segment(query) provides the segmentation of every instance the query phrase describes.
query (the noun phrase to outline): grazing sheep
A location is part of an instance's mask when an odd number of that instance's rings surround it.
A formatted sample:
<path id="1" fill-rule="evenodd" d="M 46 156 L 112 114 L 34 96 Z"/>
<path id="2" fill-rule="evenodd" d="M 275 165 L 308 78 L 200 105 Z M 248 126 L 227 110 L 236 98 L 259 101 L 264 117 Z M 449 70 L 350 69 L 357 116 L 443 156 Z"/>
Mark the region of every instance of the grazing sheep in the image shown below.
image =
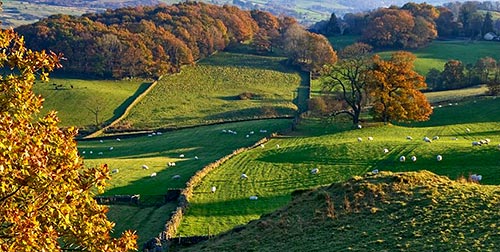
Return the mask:
<path id="1" fill-rule="evenodd" d="M 250 196 L 249 199 L 252 200 L 257 200 L 258 198 L 258 196 L 254 195 L 252 196 Z"/>
<path id="2" fill-rule="evenodd" d="M 362 125 L 358 124 L 357 127 L 358 129 L 362 129 Z"/>
<path id="3" fill-rule="evenodd" d="M 116 141 L 120 142 L 122 140 L 120 138 L 116 138 Z"/>
<path id="4" fill-rule="evenodd" d="M 434 106 L 431 106 L 431 109 L 434 110 Z"/>
<path id="5" fill-rule="evenodd" d="M 266 146 L 264 144 L 260 144 L 260 147 L 263 148 Z"/>
<path id="6" fill-rule="evenodd" d="M 112 173 L 115 174 L 113 173 L 118 173 L 119 171 L 119 169 L 114 169 L 110 172 Z"/>
<path id="7" fill-rule="evenodd" d="M 103 152 L 98 152 L 98 155 L 103 155 Z"/>
<path id="8" fill-rule="evenodd" d="M 223 129 L 222 132 L 223 133 L 227 133 L 227 130 Z"/>
<path id="9" fill-rule="evenodd" d="M 357 140 L 358 142 L 362 142 L 362 138 L 360 137 L 358 137 Z"/>
<path id="10" fill-rule="evenodd" d="M 197 160 L 199 159 L 198 156 L 194 156 L 194 159 Z"/>
<path id="11" fill-rule="evenodd" d="M 389 151 L 387 148 L 386 148 L 383 150 L 385 154 L 390 152 Z"/>
<path id="12" fill-rule="evenodd" d="M 482 145 L 481 142 L 477 141 L 473 141 L 472 144 L 472 146 L 481 146 Z"/>
<path id="13" fill-rule="evenodd" d="M 473 174 L 471 175 L 470 176 L 470 180 L 473 182 L 478 182 L 482 180 L 482 175 Z"/>
<path id="14" fill-rule="evenodd" d="M 453 137 L 452 136 L 451 140 L 455 141 L 459 139 L 457 137 Z"/>
<path id="15" fill-rule="evenodd" d="M 492 141 L 491 140 L 487 138 L 483 140 L 487 143 L 485 144 L 488 144 Z"/>
<path id="16" fill-rule="evenodd" d="M 262 129 L 258 132 L 263 133 L 267 133 L 267 130 L 264 130 Z"/>
<path id="17" fill-rule="evenodd" d="M 248 133 L 253 134 L 254 134 L 254 131 L 251 131 Z"/>
<path id="18" fill-rule="evenodd" d="M 414 139 L 410 136 L 407 136 L 406 139 L 411 141 L 412 140 Z"/>
<path id="19" fill-rule="evenodd" d="M 154 132 L 150 134 L 153 136 L 155 136 L 157 134 Z"/>
<path id="20" fill-rule="evenodd" d="M 416 162 L 417 160 L 416 156 L 412 156 L 411 159 L 413 162 Z"/>
<path id="21" fill-rule="evenodd" d="M 405 162 L 406 160 L 405 156 L 401 156 L 399 159 L 400 162 Z"/>
<path id="22" fill-rule="evenodd" d="M 109 147 L 109 149 L 111 152 L 114 148 L 115 147 Z"/>
<path id="23" fill-rule="evenodd" d="M 432 141 L 430 138 L 426 137 L 425 137 L 422 139 L 426 142 L 431 143 Z"/>
<path id="24" fill-rule="evenodd" d="M 93 154 L 93 151 L 89 151 L 89 154 Z"/>
<path id="25" fill-rule="evenodd" d="M 317 168 L 315 168 L 310 171 L 312 175 L 313 174 L 318 174 L 319 173 L 319 169 Z"/>
<path id="26" fill-rule="evenodd" d="M 148 137 L 152 137 L 152 134 L 148 134 Z"/>
<path id="27" fill-rule="evenodd" d="M 439 136 L 435 136 L 431 139 L 434 140 L 439 140 Z"/>
<path id="28" fill-rule="evenodd" d="M 247 134 L 246 137 L 247 138 L 251 137 Z"/>
<path id="29" fill-rule="evenodd" d="M 82 154 L 86 154 L 86 151 L 82 151 Z"/>
<path id="30" fill-rule="evenodd" d="M 438 105 L 439 108 L 442 108 L 442 105 Z"/>
<path id="31" fill-rule="evenodd" d="M 179 175 L 176 175 L 172 176 L 172 179 L 180 179 L 181 176 Z"/>
<path id="32" fill-rule="evenodd" d="M 378 174 L 379 172 L 379 170 L 378 169 L 374 169 L 373 171 L 372 169 L 372 174 Z"/>
<path id="33" fill-rule="evenodd" d="M 214 186 L 211 187 L 211 192 L 214 193 L 216 192 L 216 187 Z"/>
<path id="34" fill-rule="evenodd" d="M 437 162 L 442 161 L 443 157 L 441 155 L 437 155 L 436 158 L 436 160 L 439 161 Z"/>
<path id="35" fill-rule="evenodd" d="M 157 132 L 157 135 L 162 135 L 162 132 Z"/>
<path id="36" fill-rule="evenodd" d="M 372 135 L 371 137 L 370 135 L 368 138 L 369 141 L 372 141 L 373 139 Z"/>
<path id="37" fill-rule="evenodd" d="M 103 140 L 99 140 L 100 143 L 103 143 Z"/>
<path id="38" fill-rule="evenodd" d="M 150 168 L 148 166 L 144 164 L 143 166 L 142 164 L 142 169 L 146 170 Z"/>
<path id="39" fill-rule="evenodd" d="M 153 173 L 149 176 L 152 177 L 156 177 L 157 175 L 157 173 Z"/>
<path id="40" fill-rule="evenodd" d="M 176 166 L 175 162 L 168 162 L 168 165 L 169 167 Z"/>
<path id="41" fill-rule="evenodd" d="M 184 154 L 180 154 L 179 156 L 180 158 L 184 158 L 186 156 Z"/>
<path id="42" fill-rule="evenodd" d="M 244 173 L 242 174 L 241 174 L 240 178 L 243 179 L 248 179 L 248 176 Z"/>
<path id="43" fill-rule="evenodd" d="M 466 133 L 470 133 L 472 131 L 468 128 L 466 128 Z"/>
<path id="44" fill-rule="evenodd" d="M 278 144 L 276 144 L 276 148 L 280 148 L 280 145 Z"/>

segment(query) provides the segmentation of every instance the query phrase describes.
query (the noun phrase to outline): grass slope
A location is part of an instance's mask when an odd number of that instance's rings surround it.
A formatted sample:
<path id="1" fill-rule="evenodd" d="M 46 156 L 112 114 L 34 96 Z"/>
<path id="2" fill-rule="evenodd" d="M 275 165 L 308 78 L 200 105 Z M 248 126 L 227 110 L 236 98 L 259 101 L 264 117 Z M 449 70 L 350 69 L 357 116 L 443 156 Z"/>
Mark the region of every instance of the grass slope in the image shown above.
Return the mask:
<path id="1" fill-rule="evenodd" d="M 99 107 L 101 108 L 98 117 L 100 123 L 111 120 L 119 116 L 136 96 L 149 86 L 149 84 L 141 81 L 118 81 L 96 80 L 66 79 L 53 78 L 48 82 L 39 82 L 34 85 L 34 92 L 43 96 L 45 100 L 42 114 L 46 114 L 49 110 L 56 110 L 61 121 L 60 126 L 68 126 L 87 127 L 95 125 L 96 121 L 95 116 L 89 109 L 94 110 Z"/>
<path id="2" fill-rule="evenodd" d="M 282 64 L 283 58 L 258 56 L 245 54 L 221 52 L 203 60 L 195 66 L 183 68 L 181 73 L 164 77 L 145 99 L 134 108 L 126 121 L 138 128 L 171 128 L 243 119 L 287 115 L 292 115 L 297 107 L 292 102 L 294 94 L 299 86 L 307 81 L 307 76 L 296 71 L 291 70 Z M 249 92 L 257 95 L 254 99 L 241 100 L 237 96 L 245 92 Z"/>
<path id="3" fill-rule="evenodd" d="M 230 154 L 233 150 L 251 145 L 267 135 L 258 131 L 265 129 L 270 133 L 285 129 L 290 126 L 290 120 L 276 119 L 207 126 L 174 131 L 152 136 L 143 135 L 138 137 L 122 138 L 118 141 L 114 138 L 78 142 L 78 148 L 87 167 L 107 163 L 111 170 L 118 169 L 119 173 L 114 173 L 106 189 L 105 195 L 122 195 L 141 194 L 142 207 L 133 207 L 111 206 L 110 218 L 117 223 L 116 234 L 128 229 L 136 229 L 142 242 L 161 232 L 172 210 L 168 206 L 164 208 L 156 205 L 162 203 L 165 194 L 169 188 L 183 188 L 190 177 L 204 166 L 226 155 Z M 223 129 L 230 129 L 240 133 L 236 135 L 221 133 Z M 161 216 L 162 225 L 158 225 L 158 218 L 149 215 Z M 172 167 L 167 166 L 167 162 L 176 162 L 176 166 Z M 181 179 L 172 179 L 172 175 L 181 175 Z M 146 170 L 141 168 L 144 163 L 150 168 Z M 144 217 L 154 222 L 141 221 Z M 158 174 L 153 179 L 150 176 L 154 172 Z M 253 130 L 255 134 L 248 134 Z M 184 153 L 184 158 L 179 156 Z M 198 156 L 198 161 L 193 157 Z"/>
<path id="4" fill-rule="evenodd" d="M 486 184 L 500 184 L 500 164 L 498 144 L 500 143 L 500 99 L 483 99 L 435 109 L 434 114 L 429 122 L 398 126 L 374 126 L 366 125 L 362 130 L 349 130 L 349 125 L 331 124 L 325 126 L 325 122 L 305 121 L 293 135 L 287 135 L 273 139 L 264 146 L 241 154 L 233 158 L 207 176 L 199 187 L 195 189 L 191 204 L 181 224 L 178 234 L 182 236 L 217 234 L 254 220 L 263 214 L 271 212 L 286 204 L 290 199 L 290 194 L 296 189 L 306 189 L 335 182 L 343 181 L 353 176 L 363 174 L 374 169 L 396 171 L 407 171 L 428 170 L 453 179 L 475 173 L 485 176 L 482 182 Z M 472 147 L 470 142 L 490 137 L 492 143 L 488 146 Z M 440 139 L 428 144 L 421 139 L 425 136 L 432 137 L 438 135 Z M 320 173 L 316 175 L 309 174 L 312 168 L 320 168 Z M 250 195 L 259 195 L 259 201 L 249 201 Z M 405 155 L 408 161 L 402 164 L 399 160 L 400 155 Z M 209 193 L 211 185 L 218 188 L 216 193 Z M 249 176 L 247 180 L 239 179 L 242 172 Z M 439 154 L 443 156 L 443 161 L 437 162 L 435 157 Z M 415 163 L 408 160 L 414 155 L 418 158 Z M 406 140 L 406 136 L 413 136 L 413 141 Z M 390 150 L 386 155 L 383 151 L 384 147 Z M 373 141 L 367 141 L 368 136 L 373 136 Z M 361 137 L 364 141 L 358 142 L 357 137 Z M 470 133 L 466 133 L 466 128 L 471 129 Z M 452 140 L 455 136 L 459 140 Z"/>
<path id="5" fill-rule="evenodd" d="M 498 221 L 500 217 L 500 187 L 479 185 L 472 183 L 454 181 L 427 171 L 400 173 L 383 172 L 376 175 L 368 174 L 363 177 L 355 177 L 343 183 L 337 183 L 310 192 L 298 193 L 292 202 L 285 207 L 243 227 L 181 251 L 430 251 L 496 251 L 500 245 L 500 227 Z"/>

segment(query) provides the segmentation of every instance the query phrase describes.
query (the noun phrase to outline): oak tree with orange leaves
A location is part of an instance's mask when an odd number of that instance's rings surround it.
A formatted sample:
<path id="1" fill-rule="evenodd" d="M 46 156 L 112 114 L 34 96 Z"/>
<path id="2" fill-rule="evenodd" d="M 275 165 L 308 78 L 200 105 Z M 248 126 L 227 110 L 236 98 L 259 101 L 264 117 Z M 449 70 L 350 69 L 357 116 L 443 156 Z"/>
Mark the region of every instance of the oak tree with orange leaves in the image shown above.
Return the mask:
<path id="1" fill-rule="evenodd" d="M 41 118 L 39 114 L 43 99 L 33 93 L 32 87 L 36 78 L 48 81 L 48 73 L 60 65 L 61 56 L 43 51 L 37 52 L 26 48 L 23 39 L 12 30 L 1 30 L 0 35 L 0 66 L 3 70 L 0 76 L 0 251 L 127 251 L 136 249 L 136 235 L 130 231 L 124 232 L 120 238 L 110 238 L 114 224 L 106 219 L 107 208 L 97 204 L 93 197 L 97 193 L 102 191 L 109 176 L 109 170 L 105 165 L 98 167 L 85 167 L 78 154 L 74 137 L 77 132 L 74 128 L 62 129 L 58 126 L 58 119 L 55 112 L 51 112 Z"/>
<path id="2" fill-rule="evenodd" d="M 426 84 L 423 76 L 414 71 L 414 61 L 416 57 L 412 53 L 400 51 L 393 53 L 389 60 L 385 60 L 377 55 L 374 56 L 373 62 L 373 68 L 368 72 L 367 85 L 373 103 L 373 107 L 372 111 L 375 117 L 386 123 L 390 121 L 423 121 L 428 120 L 432 112 L 431 106 L 423 94 L 418 90 L 426 88 Z"/>

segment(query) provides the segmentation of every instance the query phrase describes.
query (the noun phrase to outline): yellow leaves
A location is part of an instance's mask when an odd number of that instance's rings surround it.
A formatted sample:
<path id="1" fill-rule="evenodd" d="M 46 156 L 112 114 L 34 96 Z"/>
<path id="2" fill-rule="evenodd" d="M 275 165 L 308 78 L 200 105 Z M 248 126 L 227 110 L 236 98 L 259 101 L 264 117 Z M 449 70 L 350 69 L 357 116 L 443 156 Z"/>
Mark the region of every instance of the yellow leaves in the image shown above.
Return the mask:
<path id="1" fill-rule="evenodd" d="M 85 246 L 90 251 L 125 251 L 135 247 L 135 236 L 129 233 L 124 234 L 120 239 L 110 239 L 109 234 L 113 227 L 104 214 L 105 208 L 98 206 L 92 196 L 92 189 L 96 186 L 102 190 L 106 180 L 109 179 L 109 170 L 106 166 L 87 169 L 77 155 L 76 144 L 73 138 L 77 131 L 76 129 L 61 130 L 57 125 L 59 120 L 54 112 L 37 121 L 32 118 L 42 105 L 42 98 L 33 94 L 32 85 L 38 71 L 41 79 L 48 80 L 48 72 L 59 66 L 60 55 L 42 52 L 34 52 L 25 48 L 23 40 L 11 30 L 0 31 L 0 65 L 7 65 L 16 70 L 13 75 L 0 77 L 0 167 L 0 196 L 3 200 L 0 210 L 0 222 L 12 224 L 7 228 L 2 228 L 2 234 L 12 235 L 12 241 L 7 245 L 0 240 L 0 251 L 57 251 L 62 249 L 58 245 L 67 243 Z M 9 177 L 2 174 L 9 173 Z"/>

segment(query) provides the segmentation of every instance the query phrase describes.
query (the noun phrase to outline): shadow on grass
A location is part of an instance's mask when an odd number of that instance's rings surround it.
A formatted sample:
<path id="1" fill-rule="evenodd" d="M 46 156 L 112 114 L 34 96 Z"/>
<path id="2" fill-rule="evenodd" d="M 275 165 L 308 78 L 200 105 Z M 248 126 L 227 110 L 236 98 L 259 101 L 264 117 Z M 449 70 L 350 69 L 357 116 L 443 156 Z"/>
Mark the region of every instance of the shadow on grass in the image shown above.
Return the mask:
<path id="1" fill-rule="evenodd" d="M 115 109 L 113 113 L 113 117 L 108 120 L 107 123 L 111 122 L 115 120 L 120 117 L 124 113 L 126 109 L 133 101 L 137 99 L 138 96 L 145 92 L 152 84 L 151 82 L 143 82 L 139 87 L 133 95 L 129 97 L 120 105 Z"/>

